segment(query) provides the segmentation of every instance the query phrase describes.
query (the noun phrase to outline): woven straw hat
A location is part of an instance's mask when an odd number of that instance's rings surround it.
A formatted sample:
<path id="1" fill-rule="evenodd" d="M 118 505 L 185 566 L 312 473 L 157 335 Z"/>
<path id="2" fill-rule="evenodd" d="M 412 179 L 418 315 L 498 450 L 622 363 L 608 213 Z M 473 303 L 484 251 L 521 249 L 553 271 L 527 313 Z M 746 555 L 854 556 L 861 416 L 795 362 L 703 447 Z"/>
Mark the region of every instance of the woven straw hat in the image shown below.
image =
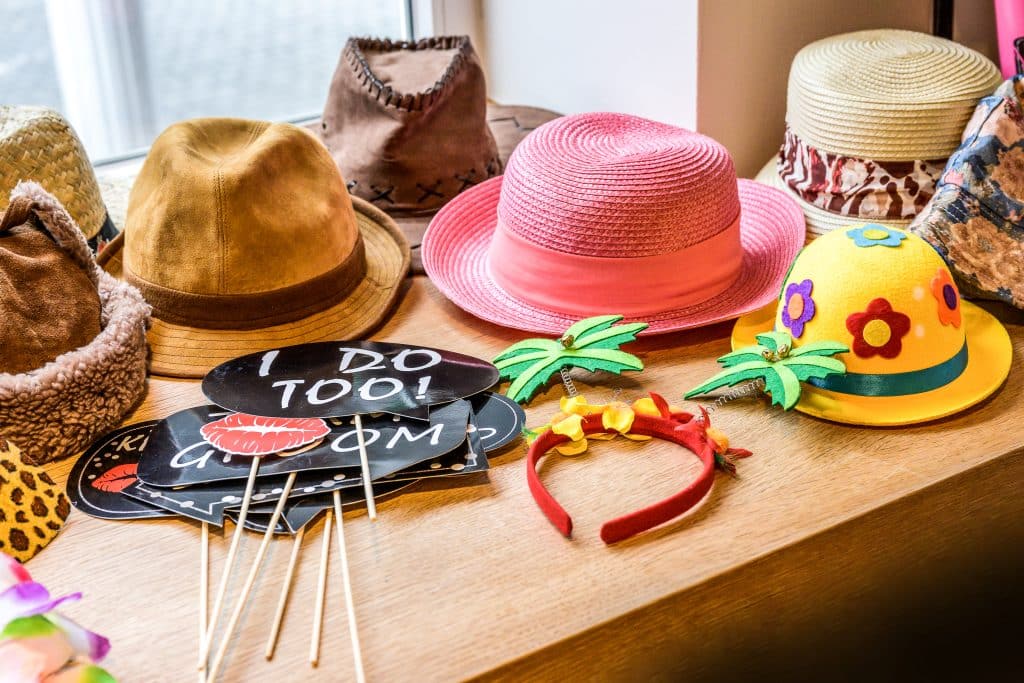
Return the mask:
<path id="1" fill-rule="evenodd" d="M 833 36 L 813 43 L 801 49 L 792 62 L 787 94 L 787 124 L 790 135 L 819 158 L 834 157 L 869 161 L 879 188 L 884 188 L 907 172 L 906 162 L 929 162 L 912 167 L 917 176 L 899 205 L 890 216 L 865 203 L 869 215 L 851 215 L 849 203 L 826 208 L 798 196 L 807 216 L 809 239 L 843 225 L 861 223 L 866 220 L 894 227 L 906 226 L 934 189 L 920 178 L 940 173 L 946 160 L 959 145 L 962 131 L 980 98 L 993 90 L 1001 80 L 997 67 L 982 55 L 954 42 L 921 33 L 895 30 L 871 30 Z M 851 177 L 851 165 L 833 161 L 812 179 L 810 170 L 798 162 L 789 179 L 780 177 L 788 139 L 778 162 L 772 159 L 757 176 L 758 180 L 793 191 L 793 181 L 843 186 L 848 190 L 863 186 L 864 178 Z M 893 175 L 887 165 L 901 169 Z"/>
<path id="2" fill-rule="evenodd" d="M 802 388 L 797 410 L 833 421 L 862 425 L 897 426 L 933 420 L 961 411 L 985 399 L 1002 385 L 1010 369 L 1014 351 L 1007 331 L 989 312 L 962 300 L 949 270 L 937 252 L 921 238 L 905 231 L 869 223 L 837 230 L 810 243 L 795 260 L 777 301 L 764 309 L 740 318 L 732 333 L 733 349 L 754 345 L 756 335 L 773 329 L 791 333 L 794 352 L 807 343 L 830 341 L 847 345 L 851 350 L 837 357 L 845 363 L 847 374 L 811 380 Z"/>
<path id="3" fill-rule="evenodd" d="M 92 166 L 81 142 L 70 125 L 59 113 L 45 107 L 0 105 L 0 213 L 6 208 L 9 194 L 20 181 L 35 181 L 56 197 L 70 214 L 85 235 L 92 249 L 97 252 L 118 233 L 108 215 Z"/>
<path id="4" fill-rule="evenodd" d="M 788 264 L 803 242 L 805 223 L 797 205 L 782 192 L 748 180 L 737 181 L 732 160 L 723 146 L 709 138 L 687 130 L 623 114 L 595 113 L 559 118 L 536 129 L 512 153 L 505 174 L 464 191 L 434 217 L 424 237 L 422 252 L 425 271 L 448 298 L 471 314 L 500 325 L 544 333 L 559 333 L 579 318 L 605 313 L 650 322 L 647 333 L 669 332 L 719 322 L 759 308 L 774 298 Z"/>

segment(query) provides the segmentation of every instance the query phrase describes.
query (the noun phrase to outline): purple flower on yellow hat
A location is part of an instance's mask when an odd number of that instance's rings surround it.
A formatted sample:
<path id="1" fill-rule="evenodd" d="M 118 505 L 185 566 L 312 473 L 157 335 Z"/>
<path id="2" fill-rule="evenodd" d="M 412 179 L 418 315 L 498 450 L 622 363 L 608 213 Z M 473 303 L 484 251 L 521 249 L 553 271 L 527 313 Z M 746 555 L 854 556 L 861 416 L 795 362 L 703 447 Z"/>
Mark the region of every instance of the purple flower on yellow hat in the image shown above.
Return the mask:
<path id="1" fill-rule="evenodd" d="M 853 239 L 856 246 L 864 248 L 875 246 L 898 247 L 907 237 L 906 233 L 874 223 L 847 230 L 846 234 Z"/>
<path id="2" fill-rule="evenodd" d="M 806 323 L 813 318 L 816 310 L 815 303 L 811 295 L 813 286 L 813 282 L 808 278 L 798 283 L 791 283 L 786 287 L 781 318 L 783 325 L 788 328 L 795 339 L 801 337 Z"/>
<path id="3" fill-rule="evenodd" d="M 910 330 L 911 325 L 909 316 L 893 310 L 891 305 L 885 298 L 876 298 L 868 304 L 866 311 L 852 314 L 846 319 L 846 327 L 854 338 L 852 350 L 858 357 L 869 358 L 877 355 L 889 359 L 897 357 L 902 349 L 902 339 Z"/>

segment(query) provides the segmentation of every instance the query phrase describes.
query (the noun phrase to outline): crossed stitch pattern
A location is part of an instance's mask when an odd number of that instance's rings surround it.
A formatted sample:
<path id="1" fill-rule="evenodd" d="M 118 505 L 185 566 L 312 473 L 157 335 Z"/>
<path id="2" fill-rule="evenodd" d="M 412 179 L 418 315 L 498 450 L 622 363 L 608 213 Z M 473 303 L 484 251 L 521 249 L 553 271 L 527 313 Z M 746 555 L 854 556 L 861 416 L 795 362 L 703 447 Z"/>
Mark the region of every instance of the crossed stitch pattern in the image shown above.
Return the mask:
<path id="1" fill-rule="evenodd" d="M 424 193 L 417 201 L 417 203 L 421 203 L 430 197 L 434 197 L 443 198 L 445 195 L 437 190 L 443 180 L 438 180 L 428 187 L 420 183 L 416 183 L 416 187 L 423 191 Z"/>
<path id="2" fill-rule="evenodd" d="M 433 197 L 444 199 L 445 195 L 441 188 L 444 179 L 439 179 L 429 186 L 417 182 L 415 186 L 423 193 L 416 201 L 422 203 Z M 372 184 L 368 186 L 375 194 L 367 199 L 371 202 L 385 202 L 392 205 L 397 204 L 391 194 L 398 188 L 394 186 L 381 187 Z M 459 181 L 462 185 L 453 194 L 458 194 L 478 183 L 476 168 L 471 168 L 467 172 L 453 174 L 455 180 Z M 485 179 L 499 174 L 501 167 L 499 158 L 495 157 L 488 161 L 485 167 Z M 351 191 L 359 185 L 358 180 L 348 181 L 347 187 Z"/>
<path id="3" fill-rule="evenodd" d="M 371 184 L 370 189 L 377 194 L 370 198 L 370 202 L 385 201 L 391 204 L 395 204 L 394 199 L 390 196 L 395 189 L 395 186 L 390 186 L 386 188 L 382 188 Z"/>

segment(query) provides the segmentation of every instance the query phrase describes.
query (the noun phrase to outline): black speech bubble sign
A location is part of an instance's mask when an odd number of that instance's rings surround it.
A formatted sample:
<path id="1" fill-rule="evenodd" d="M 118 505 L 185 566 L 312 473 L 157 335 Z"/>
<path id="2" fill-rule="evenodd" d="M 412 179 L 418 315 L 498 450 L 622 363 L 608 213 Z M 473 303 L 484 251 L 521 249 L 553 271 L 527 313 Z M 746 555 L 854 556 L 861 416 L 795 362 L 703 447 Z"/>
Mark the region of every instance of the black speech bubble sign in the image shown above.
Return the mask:
<path id="1" fill-rule="evenodd" d="M 443 465 L 440 460 L 418 465 L 400 473 L 402 481 L 391 480 L 374 483 L 374 496 L 378 501 L 396 493 L 400 489 L 410 486 L 423 478 L 464 474 L 485 470 L 490 466 L 485 453 L 505 446 L 520 435 L 525 421 L 525 414 L 519 404 L 504 396 L 493 392 L 483 392 L 467 399 L 473 407 L 472 424 L 468 430 L 468 450 L 465 462 L 458 462 L 450 453 Z M 295 532 L 322 511 L 334 505 L 331 493 L 298 497 L 285 505 L 284 515 L 290 528 Z M 343 506 L 364 502 L 362 487 L 342 489 Z M 258 504 L 251 509 L 266 513 L 272 511 L 273 504 Z M 408 476 L 416 476 L 416 479 L 404 480 Z"/>
<path id="2" fill-rule="evenodd" d="M 261 512 L 257 513 L 250 511 L 246 518 L 245 529 L 259 533 L 265 533 L 273 513 L 265 513 Z M 275 526 L 274 535 L 291 535 L 294 533 L 282 515 Z M 225 510 L 225 517 L 237 524 L 239 511 Z"/>
<path id="3" fill-rule="evenodd" d="M 75 508 L 93 517 L 114 520 L 125 520 L 155 518 L 171 516 L 172 512 L 125 495 L 122 490 L 137 480 L 137 465 L 151 432 L 158 422 L 151 420 L 130 425 L 114 430 L 91 445 L 79 458 L 70 471 L 67 483 L 67 494 Z"/>
<path id="4" fill-rule="evenodd" d="M 124 495 L 170 511 L 175 514 L 206 522 L 216 526 L 222 526 L 226 510 L 240 506 L 245 480 L 228 480 L 209 484 L 177 488 L 156 487 L 137 481 L 124 490 Z M 484 451 L 472 452 L 465 443 L 451 452 L 386 476 L 382 481 L 374 484 L 387 490 L 392 483 L 407 482 L 420 479 L 470 474 L 488 470 L 489 464 Z M 343 493 L 356 488 L 362 496 L 362 481 L 356 469 L 347 471 L 314 471 L 298 473 L 289 500 L 331 493 L 336 489 Z M 287 476 L 258 479 L 254 487 L 253 504 L 257 506 L 279 500 Z"/>
<path id="5" fill-rule="evenodd" d="M 146 485 L 164 487 L 188 486 L 248 477 L 252 461 L 250 457 L 224 453 L 206 442 L 200 432 L 201 427 L 230 413 L 217 406 L 206 405 L 180 411 L 160 422 L 154 430 L 138 467 L 138 476 Z M 442 455 L 455 449 L 464 441 L 471 412 L 469 401 L 460 400 L 431 411 L 428 422 L 388 415 L 363 420 L 363 433 L 367 449 L 371 480 L 376 480 L 413 464 Z M 358 468 L 360 464 L 356 432 L 351 418 L 331 418 L 327 420 L 332 431 L 316 446 L 287 456 L 263 456 L 259 468 L 260 478 L 296 472 Z"/>
<path id="6" fill-rule="evenodd" d="M 468 398 L 473 408 L 472 425 L 479 433 L 483 449 L 489 453 L 505 446 L 519 438 L 525 425 L 525 413 L 519 404 L 505 396 L 494 392 L 485 392 Z"/>
<path id="7" fill-rule="evenodd" d="M 229 410 L 270 417 L 332 417 L 385 412 L 402 415 L 417 414 L 422 406 L 444 403 L 476 394 L 493 386 L 498 380 L 498 371 L 493 364 L 470 356 L 445 350 L 383 342 L 356 341 L 311 343 L 258 352 L 227 361 L 210 371 L 202 382 L 202 390 L 210 401 Z"/>
<path id="8" fill-rule="evenodd" d="M 289 499 L 284 508 L 283 518 L 294 534 L 324 510 L 333 507 L 333 493 L 327 493 L 300 497 L 295 499 Z M 379 502 L 416 483 L 419 479 L 405 481 L 374 484 L 374 499 Z M 342 507 L 350 507 L 365 503 L 363 487 L 342 489 L 340 494 Z M 250 515 L 255 511 L 265 515 L 272 513 L 273 505 L 268 504 L 250 507 Z M 235 511 L 228 509 L 225 514 L 231 518 Z"/>

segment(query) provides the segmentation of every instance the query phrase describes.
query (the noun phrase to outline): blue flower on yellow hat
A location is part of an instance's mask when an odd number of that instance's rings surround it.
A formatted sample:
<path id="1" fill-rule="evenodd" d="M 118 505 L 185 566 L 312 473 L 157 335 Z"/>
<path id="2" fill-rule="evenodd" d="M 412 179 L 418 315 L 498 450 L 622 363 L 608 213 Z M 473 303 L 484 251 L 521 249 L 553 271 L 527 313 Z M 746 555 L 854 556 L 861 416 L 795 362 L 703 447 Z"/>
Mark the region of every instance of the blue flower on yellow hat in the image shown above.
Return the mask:
<path id="1" fill-rule="evenodd" d="M 856 246 L 864 248 L 875 246 L 898 247 L 907 237 L 906 233 L 877 224 L 872 223 L 847 230 L 846 235 L 853 239 Z"/>

